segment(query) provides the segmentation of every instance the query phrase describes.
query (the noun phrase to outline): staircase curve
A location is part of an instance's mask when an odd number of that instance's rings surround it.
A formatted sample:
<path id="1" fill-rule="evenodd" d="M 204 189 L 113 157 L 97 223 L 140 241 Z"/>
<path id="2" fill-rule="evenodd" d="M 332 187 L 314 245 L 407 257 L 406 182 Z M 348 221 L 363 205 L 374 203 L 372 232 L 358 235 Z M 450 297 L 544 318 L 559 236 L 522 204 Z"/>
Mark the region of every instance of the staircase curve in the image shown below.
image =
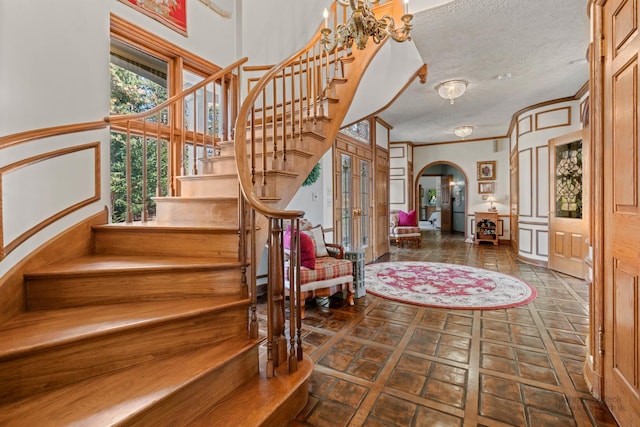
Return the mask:
<path id="1" fill-rule="evenodd" d="M 156 212 L 144 205 L 136 218 L 128 193 L 127 220 L 121 224 L 108 223 L 107 212 L 97 214 L 60 235 L 0 281 L 2 292 L 24 302 L 23 309 L 0 322 L 0 424 L 8 426 L 42 425 L 284 425 L 306 406 L 313 363 L 302 351 L 299 284 L 294 286 L 289 304 L 285 306 L 283 275 L 283 229 L 289 224 L 295 231 L 304 212 L 285 210 L 288 203 L 318 160 L 332 145 L 365 70 L 380 46 L 371 42 L 364 50 L 339 49 L 330 53 L 322 51 L 319 31 L 305 48 L 265 73 L 251 88 L 241 104 L 238 87 L 242 60 L 142 115 L 110 117 L 105 120 L 112 130 L 126 135 L 127 144 L 154 142 L 158 155 L 166 149 L 171 160 L 165 182 L 158 177 L 156 188 L 144 189 L 143 205 L 152 194 Z M 222 130 L 218 133 L 199 132 L 196 118 L 191 131 L 182 114 L 167 113 L 209 83 L 224 94 L 226 105 L 210 127 Z M 267 319 L 258 320 L 255 267 L 266 244 L 268 260 Z M 87 126 L 62 127 L 2 141 L 7 145 L 101 126 L 93 122 Z M 374 8 L 376 15 L 402 16 L 402 0 L 395 0 Z M 299 254 L 295 240 L 291 254 L 291 278 L 299 273 Z"/>

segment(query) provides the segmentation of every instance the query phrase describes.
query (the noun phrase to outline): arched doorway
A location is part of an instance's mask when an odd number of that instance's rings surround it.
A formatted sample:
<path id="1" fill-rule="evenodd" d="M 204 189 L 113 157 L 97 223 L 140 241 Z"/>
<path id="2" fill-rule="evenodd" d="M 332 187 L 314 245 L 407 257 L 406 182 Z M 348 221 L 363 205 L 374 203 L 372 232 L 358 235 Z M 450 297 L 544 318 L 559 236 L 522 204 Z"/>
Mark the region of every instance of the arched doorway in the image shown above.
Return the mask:
<path id="1" fill-rule="evenodd" d="M 445 232 L 458 232 L 467 235 L 467 184 L 468 180 L 462 169 L 454 163 L 445 161 L 438 161 L 425 165 L 416 176 L 415 185 L 416 204 L 418 211 L 418 217 L 423 228 L 438 230 Z"/>

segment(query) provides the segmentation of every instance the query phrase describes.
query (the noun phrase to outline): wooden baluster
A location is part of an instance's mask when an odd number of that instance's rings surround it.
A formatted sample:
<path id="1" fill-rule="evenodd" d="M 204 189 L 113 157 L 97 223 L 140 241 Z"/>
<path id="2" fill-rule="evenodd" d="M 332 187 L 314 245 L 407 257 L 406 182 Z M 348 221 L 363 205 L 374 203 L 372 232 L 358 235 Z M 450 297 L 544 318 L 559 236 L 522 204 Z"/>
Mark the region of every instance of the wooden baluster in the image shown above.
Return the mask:
<path id="1" fill-rule="evenodd" d="M 251 269 L 250 295 L 251 297 L 251 316 L 249 332 L 250 330 L 250 338 L 254 339 L 258 337 L 258 325 L 256 309 L 257 307 L 257 268 L 253 267 Z M 250 208 L 249 214 L 250 228 L 249 232 L 251 257 L 250 258 L 253 264 L 257 258 L 256 227 L 256 217 L 254 208 Z M 240 197 L 244 200 L 244 196 Z"/>
<path id="2" fill-rule="evenodd" d="M 278 113 L 277 104 L 278 106 L 277 97 L 277 82 L 278 76 L 275 76 L 272 82 L 272 95 L 273 99 L 272 120 L 273 145 L 272 162 L 272 170 L 278 170 L 277 159 L 277 135 L 278 131 L 277 122 L 277 111 Z M 284 89 L 285 78 L 284 80 L 284 69 L 283 71 L 282 85 Z M 263 155 L 266 156 L 266 150 Z"/>
<path id="3" fill-rule="evenodd" d="M 252 185 L 255 185 L 256 181 L 255 179 L 256 169 L 255 155 L 256 151 L 255 142 L 256 135 L 255 134 L 255 108 L 254 105 L 251 109 L 250 137 L 250 143 L 249 141 L 250 149 L 251 167 L 251 171 Z"/>
<path id="4" fill-rule="evenodd" d="M 130 223 L 133 221 L 132 216 L 133 216 L 132 209 L 132 182 L 131 151 L 131 122 L 127 120 L 126 145 L 126 159 L 125 164 L 126 186 L 126 203 L 127 207 L 125 219 L 125 223 Z"/>
<path id="5" fill-rule="evenodd" d="M 158 112 L 156 118 L 156 159 L 157 157 L 156 166 L 156 171 L 157 175 L 156 180 L 156 196 L 158 197 L 162 196 L 162 165 L 161 134 L 161 130 L 162 110 Z"/>
<path id="6" fill-rule="evenodd" d="M 197 98 L 196 93 L 198 92 L 193 92 L 192 96 L 193 100 L 193 111 L 192 116 L 193 124 L 192 122 L 193 127 L 192 134 L 192 152 L 191 167 L 193 175 L 197 175 L 197 164 L 196 160 L 197 146 Z"/>
<path id="7" fill-rule="evenodd" d="M 303 71 L 304 57 L 300 55 L 299 60 L 299 77 L 298 82 L 299 86 L 298 92 L 299 96 L 298 107 L 298 127 L 300 134 L 300 138 L 302 138 L 303 122 L 304 95 L 303 84 Z M 292 114 L 296 115 L 295 114 L 295 109 L 292 109 Z M 292 132 L 292 139 L 294 136 Z"/>
<path id="8" fill-rule="evenodd" d="M 309 50 L 306 53 L 306 89 L 307 105 L 306 103 L 307 109 L 307 121 L 311 121 L 311 102 L 312 94 L 311 96 L 312 88 L 312 81 L 313 81 L 311 68 L 310 63 L 310 59 Z"/>
<path id="9" fill-rule="evenodd" d="M 299 219 L 291 220 L 291 232 L 289 274 L 289 336 L 290 340 L 289 359 L 289 372 L 293 374 L 297 369 L 296 334 L 295 325 L 300 304 L 299 281 L 299 275 L 300 271 L 299 266 L 300 243 L 299 232 Z"/>
<path id="10" fill-rule="evenodd" d="M 142 183 L 141 187 L 142 193 L 142 202 L 141 221 L 145 223 L 148 219 L 147 193 L 147 176 L 148 178 L 147 169 L 148 162 L 147 155 L 147 121 L 145 118 L 143 121 L 142 146 Z"/>
<path id="11" fill-rule="evenodd" d="M 267 103 L 266 96 L 266 86 L 262 93 L 262 147 L 262 196 L 266 196 L 266 189 L 267 181 L 266 177 L 267 169 L 267 147 L 266 124 L 266 112 L 267 108 L 266 103 Z"/>
<path id="12" fill-rule="evenodd" d="M 275 219 L 269 218 L 268 250 L 269 266 L 267 276 L 268 276 L 267 303 L 267 361 L 266 372 L 267 378 L 273 377 L 275 372 L 274 349 L 274 295 L 273 288 L 275 288 L 276 270 L 273 266 L 274 258 L 274 251 L 275 245 L 273 231 Z"/>
<path id="13" fill-rule="evenodd" d="M 229 140 L 228 127 L 229 129 L 229 116 L 228 105 L 229 101 L 227 81 L 226 77 L 222 75 L 221 82 L 221 97 L 222 95 L 221 104 L 221 112 L 222 134 L 222 140 L 227 141 Z"/>
<path id="14" fill-rule="evenodd" d="M 287 170 L 287 83 L 287 77 L 286 66 L 282 71 L 282 138 L 282 170 Z M 291 75 L 293 79 L 293 66 L 291 66 Z M 292 119 L 293 121 L 293 109 L 291 112 Z M 290 100 L 293 106 L 293 99 Z"/>
<path id="15" fill-rule="evenodd" d="M 213 106 L 212 123 L 213 145 L 216 146 L 217 142 L 220 138 L 218 137 L 219 133 L 218 113 L 220 106 L 216 107 L 216 99 L 217 81 L 213 81 L 212 98 Z M 214 156 L 217 155 L 217 151 L 214 147 Z"/>

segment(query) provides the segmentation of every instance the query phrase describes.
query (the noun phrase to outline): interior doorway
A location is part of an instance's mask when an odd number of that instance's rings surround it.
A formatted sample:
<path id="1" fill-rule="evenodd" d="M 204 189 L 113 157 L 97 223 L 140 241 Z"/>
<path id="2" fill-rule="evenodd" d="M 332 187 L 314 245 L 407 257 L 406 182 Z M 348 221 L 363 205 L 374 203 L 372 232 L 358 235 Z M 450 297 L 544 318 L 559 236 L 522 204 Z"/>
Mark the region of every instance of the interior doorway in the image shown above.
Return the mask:
<path id="1" fill-rule="evenodd" d="M 467 215 L 466 208 L 467 178 L 458 166 L 449 162 L 435 162 L 424 167 L 418 175 L 415 191 L 420 229 L 447 232 L 458 232 L 466 235 L 466 219 Z"/>

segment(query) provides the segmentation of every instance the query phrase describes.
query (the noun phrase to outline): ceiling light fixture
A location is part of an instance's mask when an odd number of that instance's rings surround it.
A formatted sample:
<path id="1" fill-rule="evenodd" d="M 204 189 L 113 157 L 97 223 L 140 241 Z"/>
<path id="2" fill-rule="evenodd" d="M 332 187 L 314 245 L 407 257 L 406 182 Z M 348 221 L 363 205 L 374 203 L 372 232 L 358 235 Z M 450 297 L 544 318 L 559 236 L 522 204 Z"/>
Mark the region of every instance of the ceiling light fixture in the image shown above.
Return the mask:
<path id="1" fill-rule="evenodd" d="M 342 7 L 351 7 L 351 15 L 346 23 L 337 25 L 335 29 L 336 34 L 332 41 L 330 37 L 332 30 L 328 28 L 328 20 L 329 14 L 328 10 L 324 8 L 324 27 L 321 31 L 322 35 L 321 42 L 325 52 L 333 51 L 338 46 L 344 46 L 349 47 L 355 42 L 358 49 L 364 49 L 370 36 L 377 45 L 387 36 L 398 42 L 411 41 L 411 21 L 414 16 L 408 13 L 408 0 L 404 0 L 404 15 L 400 18 L 404 23 L 403 27 L 396 29 L 393 17 L 386 15 L 378 20 L 371 10 L 372 6 L 380 0 L 336 0 Z"/>
<path id="2" fill-rule="evenodd" d="M 446 81 L 436 86 L 436 90 L 442 98 L 450 100 L 450 104 L 454 104 L 454 99 L 458 98 L 464 94 L 468 85 L 468 82 L 461 80 L 449 80 L 451 81 Z"/>
<path id="3" fill-rule="evenodd" d="M 454 129 L 454 134 L 459 137 L 463 138 L 469 136 L 472 132 L 474 127 L 470 126 L 459 126 Z"/>

